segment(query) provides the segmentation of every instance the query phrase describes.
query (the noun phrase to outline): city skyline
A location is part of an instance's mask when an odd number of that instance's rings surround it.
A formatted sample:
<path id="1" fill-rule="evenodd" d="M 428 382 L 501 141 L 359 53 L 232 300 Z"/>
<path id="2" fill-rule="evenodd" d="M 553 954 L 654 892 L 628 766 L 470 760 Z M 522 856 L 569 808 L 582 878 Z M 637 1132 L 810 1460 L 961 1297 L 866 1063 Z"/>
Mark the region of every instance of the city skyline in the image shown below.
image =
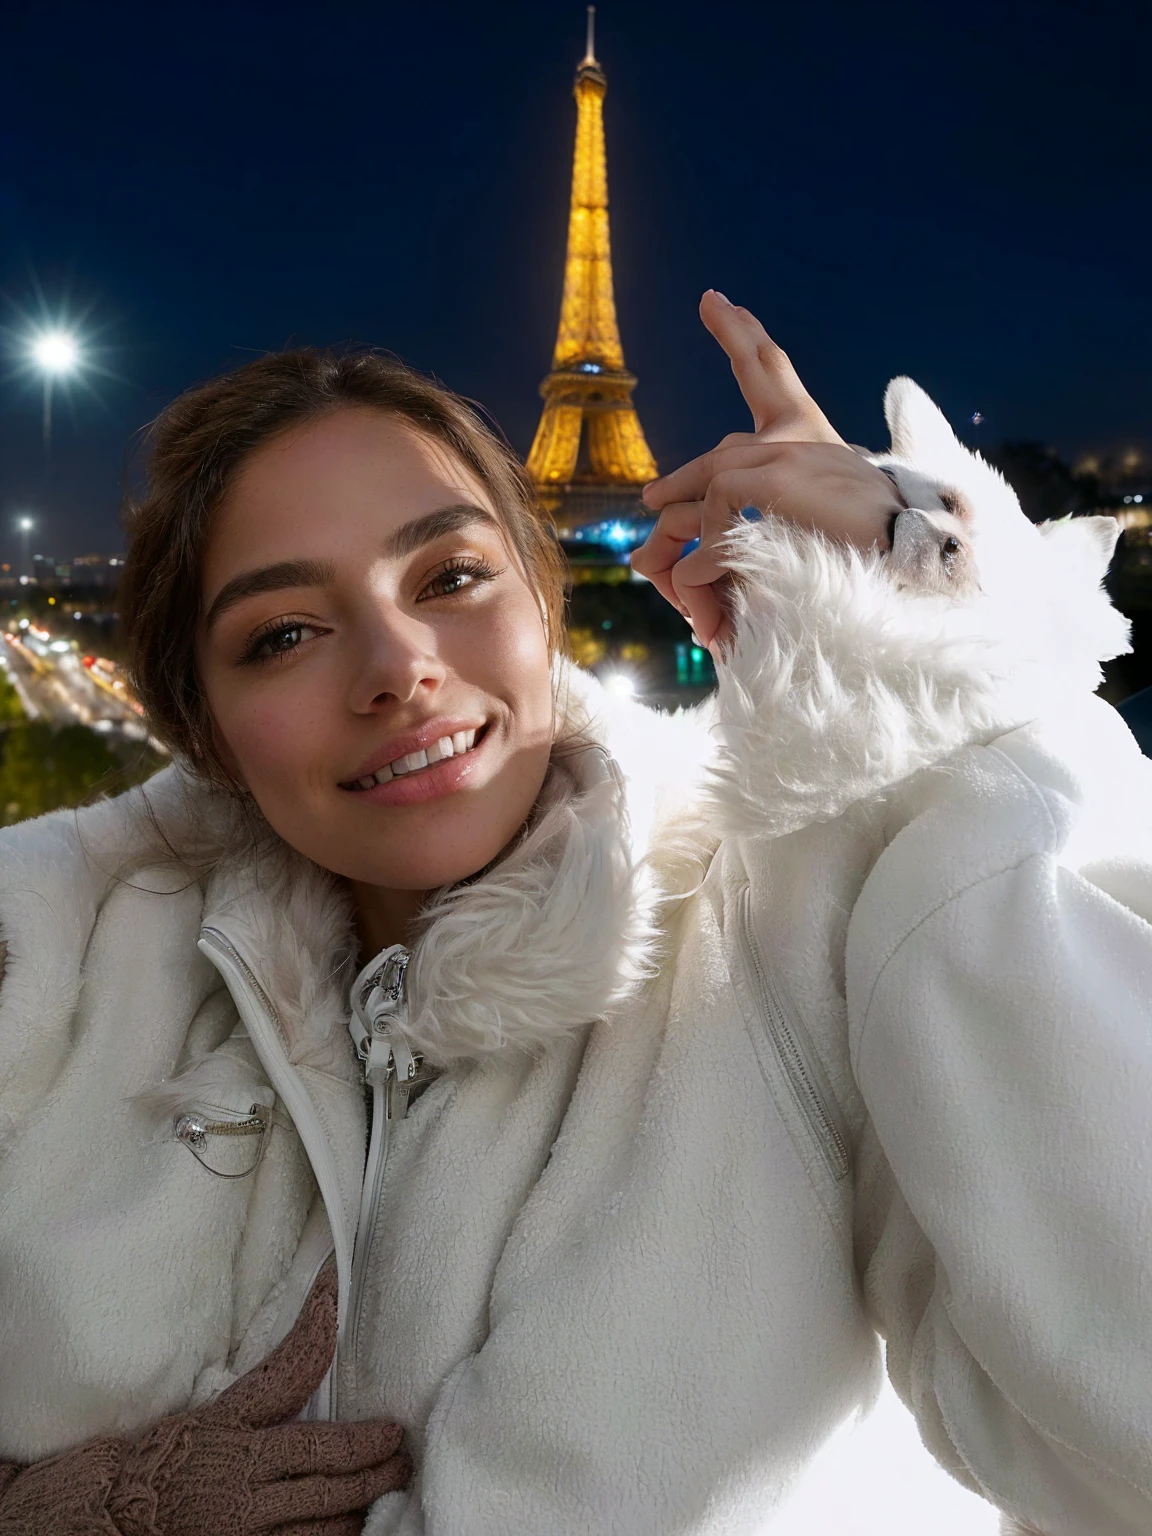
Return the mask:
<path id="1" fill-rule="evenodd" d="M 271 346 L 351 340 L 387 346 L 485 404 L 524 455 L 532 440 L 560 295 L 572 136 L 571 70 L 583 43 L 584 7 L 435 7 L 383 21 L 367 8 L 346 10 L 317 37 L 304 7 L 288 2 L 273 34 L 255 13 L 206 5 L 192 34 L 130 3 L 99 14 L 64 4 L 17 18 L 3 68 L 8 138 L 20 145 L 6 178 L 9 239 L 0 272 L 6 354 L 0 397 L 0 559 L 20 558 L 12 516 L 29 510 L 55 556 L 122 547 L 115 514 L 129 437 L 183 386 Z M 962 428 L 981 410 L 980 444 L 1029 437 L 1072 451 L 1147 443 L 1152 377 L 1145 344 L 1149 306 L 1140 253 L 1150 214 L 1139 185 L 1136 98 L 1125 82 L 1147 20 L 1105 4 L 1090 24 L 1020 5 L 929 17 L 906 5 L 860 14 L 836 3 L 778 17 L 733 4 L 695 7 L 600 6 L 596 49 L 613 83 L 607 104 L 615 269 L 625 353 L 640 382 L 636 403 L 657 461 L 665 468 L 746 422 L 728 371 L 694 316 L 699 291 L 714 284 L 759 312 L 849 438 L 880 442 L 879 393 L 891 372 L 912 372 Z M 108 377 L 57 390 L 51 470 L 45 473 L 38 394 L 11 366 L 25 318 L 39 320 L 38 287 L 54 320 L 66 289 Z M 341 99 L 339 121 L 317 108 Z"/>

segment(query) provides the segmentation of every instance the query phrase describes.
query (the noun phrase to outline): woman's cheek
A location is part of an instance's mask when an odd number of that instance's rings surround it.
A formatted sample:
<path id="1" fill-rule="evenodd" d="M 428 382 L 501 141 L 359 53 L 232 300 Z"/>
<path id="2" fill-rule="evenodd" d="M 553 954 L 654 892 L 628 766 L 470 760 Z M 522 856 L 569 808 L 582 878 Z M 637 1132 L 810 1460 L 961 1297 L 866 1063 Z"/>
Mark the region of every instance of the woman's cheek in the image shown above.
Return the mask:
<path id="1" fill-rule="evenodd" d="M 332 738 L 332 726 L 321 703 L 299 689 L 277 688 L 236 704 L 219 723 L 246 786 L 260 802 L 263 793 L 300 792 L 306 784 L 323 777 L 314 755 L 317 744 Z"/>
<path id="2" fill-rule="evenodd" d="M 469 641 L 470 665 L 461 657 L 461 676 L 467 676 L 470 669 L 477 681 L 495 696 L 517 700 L 522 714 L 551 718 L 551 663 L 541 617 L 533 596 L 525 589 L 517 601 L 503 606 L 483 637 L 475 637 Z M 484 669 L 484 676 L 476 676 L 478 657 Z"/>

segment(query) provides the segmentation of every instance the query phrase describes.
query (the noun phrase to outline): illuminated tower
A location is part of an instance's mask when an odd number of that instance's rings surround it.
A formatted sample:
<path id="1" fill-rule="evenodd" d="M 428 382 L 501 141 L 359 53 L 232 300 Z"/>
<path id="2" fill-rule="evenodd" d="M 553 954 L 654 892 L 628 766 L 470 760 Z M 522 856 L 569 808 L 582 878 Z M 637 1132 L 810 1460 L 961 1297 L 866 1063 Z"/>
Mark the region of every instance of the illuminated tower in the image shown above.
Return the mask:
<path id="1" fill-rule="evenodd" d="M 616 316 L 611 266 L 603 108 L 607 80 L 594 54 L 594 7 L 588 7 L 587 51 L 576 74 L 577 123 L 563 295 L 552 368 L 540 388 L 545 404 L 528 460 L 528 470 L 563 534 L 577 524 L 639 510 L 639 488 L 658 473 L 632 401 L 636 378 L 626 370 Z"/>

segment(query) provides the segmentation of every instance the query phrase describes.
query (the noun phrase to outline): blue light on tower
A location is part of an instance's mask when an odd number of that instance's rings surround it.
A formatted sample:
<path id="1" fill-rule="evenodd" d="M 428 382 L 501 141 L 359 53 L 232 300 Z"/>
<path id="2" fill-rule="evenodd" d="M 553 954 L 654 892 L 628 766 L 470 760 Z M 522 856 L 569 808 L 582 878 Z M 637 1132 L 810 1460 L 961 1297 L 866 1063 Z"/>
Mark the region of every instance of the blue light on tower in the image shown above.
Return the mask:
<path id="1" fill-rule="evenodd" d="M 618 518 L 583 525 L 573 530 L 568 537 L 575 542 L 601 547 L 610 551 L 625 564 L 627 554 L 645 541 L 655 524 L 655 518 Z"/>

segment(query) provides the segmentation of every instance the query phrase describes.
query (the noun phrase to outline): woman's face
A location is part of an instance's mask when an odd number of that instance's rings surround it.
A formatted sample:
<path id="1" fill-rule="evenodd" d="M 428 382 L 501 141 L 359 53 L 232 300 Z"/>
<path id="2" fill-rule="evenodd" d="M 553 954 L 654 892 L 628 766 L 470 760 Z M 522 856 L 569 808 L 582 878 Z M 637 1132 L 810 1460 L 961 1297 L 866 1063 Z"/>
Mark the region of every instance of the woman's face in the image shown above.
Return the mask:
<path id="1" fill-rule="evenodd" d="M 403 422 L 371 409 L 348 408 L 323 417 L 261 448 L 248 459 L 218 512 L 204 560 L 198 663 L 223 759 L 279 836 L 316 863 L 358 883 L 395 890 L 426 891 L 471 875 L 495 857 L 523 823 L 543 784 L 553 735 L 550 660 L 540 605 L 519 569 L 490 496 L 447 451 Z"/>

